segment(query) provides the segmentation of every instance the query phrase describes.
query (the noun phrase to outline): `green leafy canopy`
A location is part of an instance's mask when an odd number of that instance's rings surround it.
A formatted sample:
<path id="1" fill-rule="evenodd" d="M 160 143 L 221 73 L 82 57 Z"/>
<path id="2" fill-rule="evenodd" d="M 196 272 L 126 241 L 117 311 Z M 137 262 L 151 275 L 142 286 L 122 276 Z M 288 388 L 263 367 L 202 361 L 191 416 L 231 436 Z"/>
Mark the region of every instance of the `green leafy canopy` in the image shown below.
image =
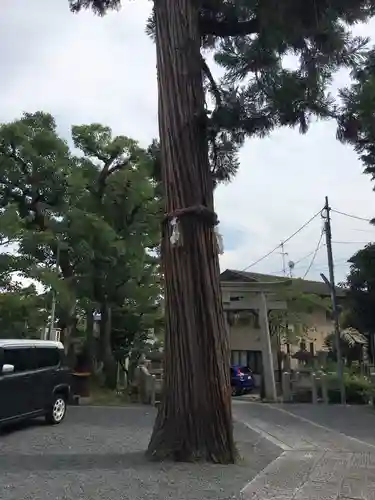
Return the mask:
<path id="1" fill-rule="evenodd" d="M 341 141 L 353 145 L 365 167 L 365 173 L 369 174 L 374 181 L 375 179 L 375 118 L 374 114 L 375 104 L 375 48 L 368 50 L 365 56 L 358 61 L 352 73 L 353 83 L 349 88 L 341 90 L 342 105 L 338 114 L 338 137 Z"/>
<path id="2" fill-rule="evenodd" d="M 350 25 L 368 20 L 374 14 L 375 2 L 370 0 L 304 0 L 264 0 L 257 2 L 250 0 L 197 0 L 202 46 L 201 64 L 207 91 L 206 111 L 208 119 L 207 136 L 212 173 L 216 182 L 231 180 L 239 166 L 237 154 L 246 137 L 263 137 L 279 126 L 299 127 L 302 134 L 306 132 L 313 118 L 337 118 L 337 107 L 328 89 L 336 71 L 342 67 L 353 68 L 361 60 L 368 40 L 351 34 Z M 70 0 L 71 9 L 75 12 L 89 8 L 101 16 L 109 9 L 118 9 L 122 6 L 120 0 Z M 204 57 L 208 51 L 212 53 L 216 62 L 224 71 L 224 76 L 216 83 Z M 153 36 L 156 27 L 153 15 L 147 25 L 147 32 Z M 155 1 L 154 10 L 159 5 Z"/>
<path id="3" fill-rule="evenodd" d="M 72 141 L 80 153 L 73 155 L 65 141 L 58 136 L 54 119 L 47 113 L 25 113 L 20 119 L 0 126 L 0 241 L 14 243 L 13 255 L 0 255 L 0 285 L 5 292 L 3 300 L 30 304 L 14 288 L 11 281 L 14 274 L 37 281 L 47 290 L 53 290 L 57 296 L 57 318 L 63 328 L 82 315 L 92 315 L 93 309 L 100 310 L 104 303 L 113 309 L 113 341 L 117 345 L 132 342 L 134 318 L 138 317 L 137 327 L 140 332 L 149 330 L 159 316 L 161 298 L 159 260 L 152 252 L 159 245 L 161 206 L 159 184 L 155 176 L 155 157 L 141 148 L 136 141 L 124 136 L 113 136 L 111 129 L 100 124 L 72 126 Z M 46 292 L 41 297 L 51 304 L 51 294 Z M 40 317 L 47 319 L 45 311 Z M 36 290 L 33 296 L 37 300 Z"/>
<path id="4" fill-rule="evenodd" d="M 369 244 L 352 256 L 350 260 L 350 270 L 346 282 L 347 305 L 345 313 L 345 322 L 344 327 L 349 326 L 353 327 L 366 335 L 375 333 L 375 318 L 374 314 L 375 302 L 375 244 Z"/>

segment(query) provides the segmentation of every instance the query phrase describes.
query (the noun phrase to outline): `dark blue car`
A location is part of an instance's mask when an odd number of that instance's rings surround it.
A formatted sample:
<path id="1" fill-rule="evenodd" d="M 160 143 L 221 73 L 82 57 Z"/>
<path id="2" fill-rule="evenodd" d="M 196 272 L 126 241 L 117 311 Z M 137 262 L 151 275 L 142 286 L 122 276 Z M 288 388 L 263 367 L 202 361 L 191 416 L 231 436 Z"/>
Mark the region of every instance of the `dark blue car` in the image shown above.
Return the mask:
<path id="1" fill-rule="evenodd" d="M 250 393 L 254 388 L 254 378 L 252 372 L 248 366 L 232 365 L 231 368 L 231 380 L 232 396 L 235 396 L 243 394 Z"/>

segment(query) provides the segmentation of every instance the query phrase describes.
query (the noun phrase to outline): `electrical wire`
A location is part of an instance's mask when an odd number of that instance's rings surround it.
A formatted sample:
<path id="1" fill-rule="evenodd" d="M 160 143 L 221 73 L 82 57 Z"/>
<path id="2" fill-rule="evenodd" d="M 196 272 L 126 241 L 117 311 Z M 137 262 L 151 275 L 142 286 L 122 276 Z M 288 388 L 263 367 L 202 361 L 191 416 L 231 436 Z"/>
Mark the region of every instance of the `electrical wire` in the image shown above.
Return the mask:
<path id="1" fill-rule="evenodd" d="M 329 268 L 328 264 L 326 265 L 314 265 L 312 266 L 312 270 L 319 272 L 320 271 L 329 270 Z M 335 269 L 338 268 L 350 267 L 350 263 L 346 262 L 339 262 L 334 264 Z"/>
<path id="2" fill-rule="evenodd" d="M 350 214 L 333 209 L 331 209 L 331 212 L 351 218 L 358 220 L 359 220 L 371 223 L 371 219 L 369 219 L 361 217 L 351 214 Z"/>
<path id="3" fill-rule="evenodd" d="M 305 279 L 310 270 L 313 265 L 316 258 L 318 252 L 321 246 L 322 239 L 324 234 L 324 230 L 322 229 L 319 239 L 318 243 L 314 252 L 313 256 L 309 265 L 302 279 Z"/>
<path id="4" fill-rule="evenodd" d="M 369 233 L 374 234 L 375 228 L 371 229 L 367 229 L 366 231 L 366 229 L 352 228 L 351 230 L 353 231 Z"/>
<path id="5" fill-rule="evenodd" d="M 288 242 L 298 234 L 310 224 L 315 218 L 321 214 L 321 210 L 320 210 L 314 215 L 296 231 L 286 239 L 280 244 L 279 244 L 273 249 L 269 252 L 254 262 L 243 269 L 242 270 L 242 271 L 246 271 L 261 262 L 272 254 L 279 248 L 284 244 Z"/>
<path id="6" fill-rule="evenodd" d="M 332 241 L 332 244 L 348 244 L 365 245 L 372 243 L 367 241 L 368 242 L 348 241 Z"/>
<path id="7" fill-rule="evenodd" d="M 299 268 L 294 266 L 296 266 L 304 260 L 314 254 L 315 250 L 315 249 L 313 250 L 296 261 L 293 261 L 294 265 L 293 269 L 297 269 Z M 280 270 L 278 271 L 270 273 L 273 275 L 277 275 L 281 274 L 284 270 Z M 321 248 L 327 245 L 325 243 L 321 245 Z M 306 266 L 301 266 L 304 267 Z"/>
<path id="8" fill-rule="evenodd" d="M 340 258 L 334 262 L 334 267 L 343 267 L 350 266 L 350 263 L 347 258 Z M 326 264 L 313 264 L 310 269 L 317 270 L 324 270 L 328 269 L 328 265 Z M 293 268 L 294 271 L 298 271 L 302 272 L 305 267 L 305 265 L 301 265 L 303 266 L 298 266 Z M 278 276 L 284 271 L 282 270 L 278 270 L 280 271 L 269 273 L 274 276 Z M 325 247 L 326 245 L 325 243 L 320 246 L 320 249 Z M 308 256 L 312 255 L 315 251 L 315 250 L 309 253 Z M 296 262 L 300 262 L 304 259 L 303 258 L 298 261 Z M 307 256 L 303 257 L 306 258 Z"/>
<path id="9" fill-rule="evenodd" d="M 316 249 L 314 249 L 314 250 L 308 253 L 308 254 L 294 262 L 295 265 L 299 264 L 301 262 L 315 253 Z M 323 243 L 321 246 L 321 248 L 327 245 L 325 244 L 327 243 Z"/>

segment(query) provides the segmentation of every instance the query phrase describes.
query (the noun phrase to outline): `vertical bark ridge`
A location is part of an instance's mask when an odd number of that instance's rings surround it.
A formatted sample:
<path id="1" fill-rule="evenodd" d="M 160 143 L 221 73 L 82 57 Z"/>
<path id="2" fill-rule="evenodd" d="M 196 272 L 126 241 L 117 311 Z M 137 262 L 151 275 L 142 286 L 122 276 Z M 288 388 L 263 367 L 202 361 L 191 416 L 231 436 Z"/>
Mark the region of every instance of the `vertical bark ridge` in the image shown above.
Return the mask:
<path id="1" fill-rule="evenodd" d="M 229 350 L 220 291 L 218 258 L 214 231 L 206 222 L 192 215 L 186 215 L 180 218 L 183 245 L 172 247 L 169 240 L 170 228 L 166 226 L 163 233 L 162 254 L 165 278 L 166 321 L 164 393 L 148 449 L 149 456 L 156 459 L 193 460 L 201 459 L 223 463 L 233 463 L 237 457 L 233 439 L 229 371 Z M 194 0 L 155 0 L 159 104 L 159 126 L 162 155 L 162 172 L 167 213 L 190 206 L 203 205 L 213 210 L 213 185 L 210 171 L 204 123 L 204 95 L 200 52 L 199 15 Z"/>

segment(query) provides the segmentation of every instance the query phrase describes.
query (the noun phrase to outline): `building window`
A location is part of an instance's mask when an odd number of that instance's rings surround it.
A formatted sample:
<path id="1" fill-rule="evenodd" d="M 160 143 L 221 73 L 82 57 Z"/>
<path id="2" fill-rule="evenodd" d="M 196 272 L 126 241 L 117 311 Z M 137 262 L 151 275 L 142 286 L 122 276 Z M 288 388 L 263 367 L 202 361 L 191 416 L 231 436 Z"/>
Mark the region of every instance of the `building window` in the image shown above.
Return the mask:
<path id="1" fill-rule="evenodd" d="M 247 366 L 251 369 L 253 373 L 258 375 L 262 373 L 262 356 L 261 351 L 243 350 L 244 351 L 238 350 L 232 350 L 231 353 L 231 364 L 234 365 Z"/>

